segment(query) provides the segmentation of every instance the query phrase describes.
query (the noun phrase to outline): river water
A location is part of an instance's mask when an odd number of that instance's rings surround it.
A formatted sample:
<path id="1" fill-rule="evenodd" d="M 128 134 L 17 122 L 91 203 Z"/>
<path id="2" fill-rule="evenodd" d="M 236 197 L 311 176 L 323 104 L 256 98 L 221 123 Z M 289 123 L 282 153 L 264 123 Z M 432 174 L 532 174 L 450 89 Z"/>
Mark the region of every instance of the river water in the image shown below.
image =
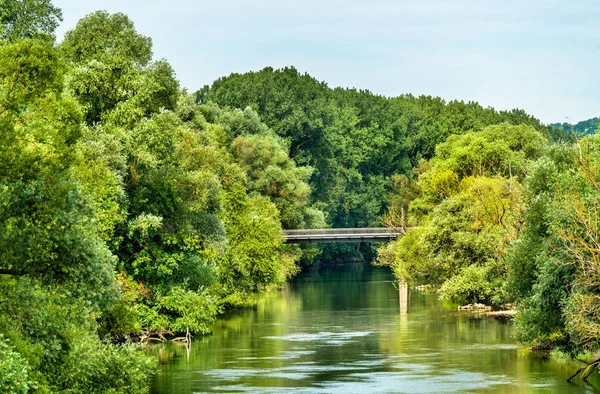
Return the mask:
<path id="1" fill-rule="evenodd" d="M 212 335 L 195 339 L 189 349 L 181 344 L 158 345 L 148 349 L 160 358 L 160 368 L 152 389 L 152 393 L 204 393 L 213 392 L 266 393 L 437 393 L 442 392 L 505 393 L 594 393 L 594 387 L 581 382 L 570 384 L 565 381 L 573 371 L 573 365 L 528 352 L 513 339 L 512 323 L 456 310 L 456 306 L 438 301 L 437 297 L 409 291 L 408 313 L 400 313 L 399 292 L 389 268 L 373 267 L 365 263 L 316 267 L 300 275 L 280 292 L 259 295 L 257 307 L 228 315 L 217 322 Z M 594 375 L 593 384 L 598 387 L 598 379 Z"/>

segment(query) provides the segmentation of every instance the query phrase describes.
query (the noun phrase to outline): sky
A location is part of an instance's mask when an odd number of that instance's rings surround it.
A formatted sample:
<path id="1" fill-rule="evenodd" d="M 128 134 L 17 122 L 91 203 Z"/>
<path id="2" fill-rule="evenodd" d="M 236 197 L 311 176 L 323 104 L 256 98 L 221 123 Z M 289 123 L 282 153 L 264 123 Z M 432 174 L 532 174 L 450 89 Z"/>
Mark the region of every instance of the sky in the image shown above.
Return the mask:
<path id="1" fill-rule="evenodd" d="M 447 100 L 475 101 L 500 110 L 520 108 L 548 123 L 569 121 L 573 123 L 600 115 L 600 2 L 592 0 L 369 0 L 208 0 L 52 0 L 53 4 L 62 9 L 64 20 L 57 32 L 58 40 L 85 15 L 99 9 L 127 14 L 134 23 L 138 32 L 152 38 L 155 59 L 165 58 L 174 68 L 182 86 L 194 91 L 222 76 L 273 67 L 293 66 L 334 87 L 353 87 L 388 96 L 406 94 L 439 96 Z"/>

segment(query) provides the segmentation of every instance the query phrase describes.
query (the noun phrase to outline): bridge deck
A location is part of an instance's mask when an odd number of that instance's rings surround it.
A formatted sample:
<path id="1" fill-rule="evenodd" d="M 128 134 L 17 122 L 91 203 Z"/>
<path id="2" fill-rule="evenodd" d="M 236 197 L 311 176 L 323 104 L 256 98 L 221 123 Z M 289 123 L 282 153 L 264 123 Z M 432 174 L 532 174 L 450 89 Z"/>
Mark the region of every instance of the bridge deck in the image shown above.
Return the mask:
<path id="1" fill-rule="evenodd" d="M 285 243 L 321 243 L 344 242 L 384 242 L 396 239 L 404 234 L 391 228 L 330 228 L 326 229 L 311 229 L 283 230 Z"/>

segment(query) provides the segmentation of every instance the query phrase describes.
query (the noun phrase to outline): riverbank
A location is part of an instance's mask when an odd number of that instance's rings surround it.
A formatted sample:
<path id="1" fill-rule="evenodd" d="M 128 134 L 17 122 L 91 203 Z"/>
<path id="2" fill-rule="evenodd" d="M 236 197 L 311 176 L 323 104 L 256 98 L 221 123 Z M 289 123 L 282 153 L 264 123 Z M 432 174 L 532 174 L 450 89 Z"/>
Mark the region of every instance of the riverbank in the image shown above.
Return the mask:
<path id="1" fill-rule="evenodd" d="M 502 319 L 513 319 L 517 312 L 513 305 L 507 305 L 505 309 L 494 310 L 492 306 L 487 305 L 483 304 L 475 303 L 476 304 L 459 305 L 457 308 L 458 311 L 469 312 L 497 318 Z"/>

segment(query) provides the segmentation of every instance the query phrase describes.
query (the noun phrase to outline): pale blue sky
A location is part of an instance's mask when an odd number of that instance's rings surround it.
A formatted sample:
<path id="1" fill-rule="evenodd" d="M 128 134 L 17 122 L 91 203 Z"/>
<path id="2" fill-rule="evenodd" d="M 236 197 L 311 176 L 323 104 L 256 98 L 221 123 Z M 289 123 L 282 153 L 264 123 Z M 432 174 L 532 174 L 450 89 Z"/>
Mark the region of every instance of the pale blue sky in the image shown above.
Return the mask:
<path id="1" fill-rule="evenodd" d="M 301 1 L 249 0 L 144 0 L 53 0 L 54 4 L 63 10 L 64 20 L 58 32 L 59 39 L 85 15 L 97 9 L 125 13 L 133 20 L 139 33 L 152 37 L 155 58 L 166 58 L 174 67 L 182 85 L 193 91 L 221 76 L 271 66 L 276 68 L 291 65 L 332 86 L 355 87 L 390 96 L 406 93 L 440 96 L 446 99 L 474 100 L 497 109 L 521 108 L 546 122 L 578 121 L 600 115 L 600 2 L 591 0 L 495 0 L 369 0 L 305 0 Z"/>

